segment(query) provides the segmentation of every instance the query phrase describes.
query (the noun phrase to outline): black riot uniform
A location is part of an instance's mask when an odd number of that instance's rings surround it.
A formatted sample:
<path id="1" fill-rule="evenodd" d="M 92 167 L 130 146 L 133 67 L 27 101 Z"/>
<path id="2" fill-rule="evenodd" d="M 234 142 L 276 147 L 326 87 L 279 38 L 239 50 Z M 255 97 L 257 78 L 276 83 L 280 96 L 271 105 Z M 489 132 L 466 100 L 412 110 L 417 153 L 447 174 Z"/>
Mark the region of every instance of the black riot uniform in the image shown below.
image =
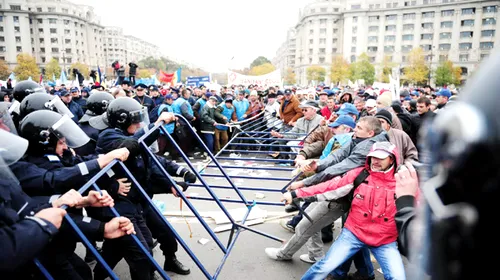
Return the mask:
<path id="1" fill-rule="evenodd" d="M 133 135 L 128 132 L 131 125 L 140 123 L 148 119 L 147 114 L 143 107 L 134 100 L 124 97 L 114 100 L 109 106 L 106 113 L 90 121 L 96 126 L 103 128 L 106 124 L 110 127 L 102 131 L 98 139 L 96 151 L 100 153 L 104 153 L 123 145 L 130 150 L 131 154 L 125 164 L 141 185 L 151 196 L 156 193 L 171 193 L 171 182 L 163 175 L 158 167 L 148 155 L 144 155 L 137 141 L 145 133 L 143 128 Z M 164 269 L 181 274 L 189 274 L 190 270 L 186 268 L 176 259 L 177 243 L 171 230 L 141 198 L 137 190 L 133 187 L 126 198 L 119 195 L 115 198 L 117 209 L 123 207 L 122 211 L 137 218 L 139 228 L 144 228 L 144 224 L 139 223 L 143 216 L 147 224 L 145 229 L 146 235 L 150 234 L 158 240 L 165 257 Z M 157 157 L 170 175 L 183 177 L 188 182 L 196 181 L 195 175 L 188 170 L 163 158 Z M 159 130 L 153 133 L 144 140 L 147 145 L 151 144 L 158 138 Z M 109 244 L 103 244 L 103 253 L 114 250 L 119 244 Z M 110 262 L 119 262 L 118 256 L 114 255 L 109 257 L 115 259 Z M 96 274 L 99 274 L 99 266 L 97 266 Z M 150 246 L 151 239 L 146 239 Z M 136 217 L 138 212 L 142 217 Z M 154 125 L 149 125 L 150 130 Z M 120 173 L 117 169 L 114 173 Z"/>

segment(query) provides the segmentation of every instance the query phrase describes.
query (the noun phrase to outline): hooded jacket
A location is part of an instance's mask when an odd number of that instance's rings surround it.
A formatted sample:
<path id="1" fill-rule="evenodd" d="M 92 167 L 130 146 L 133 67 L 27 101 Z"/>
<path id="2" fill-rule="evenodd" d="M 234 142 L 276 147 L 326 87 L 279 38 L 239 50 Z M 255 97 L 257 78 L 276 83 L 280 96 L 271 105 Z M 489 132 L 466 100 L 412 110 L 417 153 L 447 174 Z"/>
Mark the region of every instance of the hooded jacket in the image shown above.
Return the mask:
<path id="1" fill-rule="evenodd" d="M 383 150 L 390 153 L 395 159 L 395 163 L 391 166 L 389 170 L 381 172 L 372 171 L 370 167 L 370 157 L 367 158 L 364 166 L 351 170 L 344 175 L 313 186 L 296 190 L 295 193 L 296 197 L 307 197 L 330 191 L 336 191 L 336 198 L 341 198 L 349 193 L 353 187 L 354 180 L 364 169 L 368 170 L 369 176 L 354 191 L 353 199 L 348 217 L 345 226 L 348 229 L 360 240 L 367 245 L 376 247 L 396 241 L 398 236 L 395 219 L 396 212 L 395 193 L 395 187 L 396 183 L 394 175 L 397 165 L 400 161 L 396 146 L 387 142 L 388 149 Z M 375 147 L 370 150 L 373 151 Z"/>

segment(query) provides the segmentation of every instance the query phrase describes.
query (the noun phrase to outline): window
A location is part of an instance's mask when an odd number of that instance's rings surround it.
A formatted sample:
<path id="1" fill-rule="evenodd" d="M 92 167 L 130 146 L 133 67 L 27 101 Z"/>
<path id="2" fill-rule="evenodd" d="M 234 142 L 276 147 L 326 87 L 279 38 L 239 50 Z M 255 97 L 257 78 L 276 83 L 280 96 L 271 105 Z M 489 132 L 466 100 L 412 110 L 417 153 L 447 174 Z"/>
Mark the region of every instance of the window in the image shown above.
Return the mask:
<path id="1" fill-rule="evenodd" d="M 311 38 L 309 41 L 309 44 L 313 44 L 314 42 L 313 38 L 312 40 Z"/>
<path id="2" fill-rule="evenodd" d="M 482 20 L 482 25 L 496 25 L 496 19 L 494 18 L 486 18 Z"/>
<path id="3" fill-rule="evenodd" d="M 65 39 L 65 44 L 71 44 L 71 39 Z"/>
<path id="4" fill-rule="evenodd" d="M 19 23 L 19 16 L 13 16 L 13 20 L 15 23 Z"/>
<path id="5" fill-rule="evenodd" d="M 58 38 L 51 38 L 51 43 L 58 43 Z"/>
<path id="6" fill-rule="evenodd" d="M 309 32 L 310 35 L 314 34 L 314 30 L 312 29 L 310 29 Z"/>
<path id="7" fill-rule="evenodd" d="M 444 62 L 448 60 L 448 55 L 439 55 L 439 62 Z"/>
<path id="8" fill-rule="evenodd" d="M 452 28 L 453 26 L 453 22 L 451 21 L 443 21 L 445 22 L 441 22 L 441 28 Z"/>
<path id="9" fill-rule="evenodd" d="M 379 16 L 369 16 L 369 22 L 375 22 L 379 21 Z"/>
<path id="10" fill-rule="evenodd" d="M 396 25 L 387 25 L 385 28 L 386 31 L 395 31 L 396 29 Z"/>
<path id="11" fill-rule="evenodd" d="M 13 10 L 21 10 L 21 6 L 19 5 L 10 5 L 10 9 Z"/>
<path id="12" fill-rule="evenodd" d="M 460 43 L 459 46 L 459 50 L 468 50 L 472 48 L 472 43 Z"/>
<path id="13" fill-rule="evenodd" d="M 465 32 L 460 32 L 460 38 L 472 38 L 473 36 L 473 32 L 471 31 L 467 31 Z"/>
<path id="14" fill-rule="evenodd" d="M 43 44 L 44 42 L 44 38 L 40 38 L 39 40 L 40 44 Z"/>
<path id="15" fill-rule="evenodd" d="M 482 50 L 493 49 L 494 45 L 494 42 L 480 42 L 480 49 Z"/>
<path id="16" fill-rule="evenodd" d="M 0 46 L 0 52 L 5 52 L 6 50 L 5 46 Z"/>
<path id="17" fill-rule="evenodd" d="M 433 11 L 429 11 L 431 12 L 423 12 L 422 15 L 423 18 L 434 18 L 435 14 L 435 12 Z"/>
<path id="18" fill-rule="evenodd" d="M 43 63 L 47 62 L 46 61 L 46 58 L 45 57 L 41 57 L 42 64 Z"/>
<path id="19" fill-rule="evenodd" d="M 495 30 L 482 30 L 481 33 L 481 37 L 494 37 L 495 35 Z"/>
<path id="20" fill-rule="evenodd" d="M 444 33 L 440 33 L 439 38 L 442 39 L 451 39 L 452 37 L 452 33 L 450 32 L 442 32 Z"/>
<path id="21" fill-rule="evenodd" d="M 42 12 L 42 8 L 40 7 L 35 8 L 37 9 L 37 12 Z"/>
<path id="22" fill-rule="evenodd" d="M 432 50 L 432 45 L 422 45 L 420 46 L 424 51 L 428 51 Z"/>
<path id="23" fill-rule="evenodd" d="M 378 47 L 372 46 L 367 48 L 367 52 L 377 52 L 378 51 Z"/>
<path id="24" fill-rule="evenodd" d="M 327 19 L 320 19 L 320 24 L 326 24 L 327 23 Z M 83 27 L 83 26 L 82 25 L 82 27 Z"/>
<path id="25" fill-rule="evenodd" d="M 54 7 L 49 7 L 48 10 L 48 12 L 55 12 L 56 10 L 56 8 Z"/>
<path id="26" fill-rule="evenodd" d="M 324 63 L 325 61 L 325 57 L 319 57 L 319 63 Z"/>
<path id="27" fill-rule="evenodd" d="M 57 48 L 51 48 L 52 53 L 58 53 L 59 51 L 59 49 Z M 58 58 L 57 59 L 58 61 Z"/>
<path id="28" fill-rule="evenodd" d="M 41 24 L 43 23 L 43 19 L 37 19 L 37 21 L 40 25 Z"/>
<path id="29" fill-rule="evenodd" d="M 311 9 L 310 12 L 311 13 L 315 13 L 315 9 Z"/>
<path id="30" fill-rule="evenodd" d="M 15 32 L 18 33 L 20 32 L 20 27 L 19 26 L 15 26 L 14 29 Z"/>
<path id="31" fill-rule="evenodd" d="M 333 44 L 336 44 L 338 40 L 337 38 L 333 38 L 332 41 Z"/>
<path id="32" fill-rule="evenodd" d="M 431 22 L 425 22 L 427 23 L 422 23 L 422 28 L 425 29 L 432 29 L 433 27 L 433 23 Z"/>
<path id="33" fill-rule="evenodd" d="M 416 18 L 416 14 L 414 13 L 409 13 L 407 14 L 403 14 L 403 20 L 415 19 Z"/>
<path id="34" fill-rule="evenodd" d="M 474 26 L 474 20 L 462 20 L 461 22 L 461 26 Z"/>
<path id="35" fill-rule="evenodd" d="M 4 31 L 4 27 L 2 26 L 0 26 L 0 32 L 3 32 Z"/>
<path id="36" fill-rule="evenodd" d="M 4 36 L 0 36 L 0 42 L 5 42 L 5 37 Z"/>
<path id="37" fill-rule="evenodd" d="M 375 57 L 369 57 L 369 61 L 372 63 L 375 63 Z"/>
<path id="38" fill-rule="evenodd" d="M 394 15 L 386 15 L 386 20 L 388 21 L 392 20 L 396 20 L 397 19 L 397 15 L 393 14 Z"/>
<path id="39" fill-rule="evenodd" d="M 70 11 L 66 8 L 63 8 L 62 11 L 62 13 L 68 14 L 69 12 Z"/>
<path id="40" fill-rule="evenodd" d="M 421 39 L 424 40 L 432 40 L 433 38 L 433 34 L 421 34 Z"/>
<path id="41" fill-rule="evenodd" d="M 352 37 L 352 44 L 356 44 L 357 42 L 357 37 Z"/>
<path id="42" fill-rule="evenodd" d="M 50 28 L 50 33 L 53 34 L 57 34 L 57 29 L 55 28 Z"/>
<path id="43" fill-rule="evenodd" d="M 439 50 L 443 50 L 447 51 L 445 50 L 450 50 L 451 48 L 451 44 L 439 44 Z"/>
<path id="44" fill-rule="evenodd" d="M 357 27 L 353 27 L 352 29 L 352 33 L 357 33 Z"/>
<path id="45" fill-rule="evenodd" d="M 445 10 L 441 11 L 441 16 L 453 16 L 454 14 L 454 10 Z"/>
<path id="46" fill-rule="evenodd" d="M 355 53 L 356 51 L 356 47 L 351 47 L 351 52 Z"/>
<path id="47" fill-rule="evenodd" d="M 413 48 L 413 46 L 411 45 L 403 45 L 401 50 L 404 52 L 408 52 L 412 50 Z"/>
<path id="48" fill-rule="evenodd" d="M 462 15 L 471 15 L 475 14 L 475 8 L 466 8 L 462 9 Z"/>
<path id="49" fill-rule="evenodd" d="M 361 9 L 361 5 L 359 4 L 355 4 L 357 5 L 351 5 L 351 10 L 354 10 Z"/>
<path id="50" fill-rule="evenodd" d="M 15 41 L 18 43 L 22 42 L 21 41 L 21 37 L 19 36 L 15 36 Z"/>
<path id="51" fill-rule="evenodd" d="M 353 23 L 357 23 L 358 21 L 358 17 L 356 16 L 355 15 L 352 19 Z"/>
<path id="52" fill-rule="evenodd" d="M 393 46 L 384 46 L 384 52 L 393 52 L 395 51 L 395 47 Z"/>
<path id="53" fill-rule="evenodd" d="M 43 28 L 39 28 L 38 31 L 40 34 L 43 34 L 44 32 Z"/>
<path id="54" fill-rule="evenodd" d="M 68 48 L 65 50 L 66 54 L 71 54 L 72 50 L 71 48 Z"/>
<path id="55" fill-rule="evenodd" d="M 403 30 L 406 31 L 410 31 L 414 30 L 414 24 L 404 24 L 403 26 Z"/>
<path id="56" fill-rule="evenodd" d="M 337 53 L 338 49 L 337 51 L 337 48 L 332 48 L 332 53 Z"/>
<path id="57" fill-rule="evenodd" d="M 319 50 L 319 54 L 325 54 L 326 53 L 326 49 L 324 48 L 320 48 Z"/>
<path id="58" fill-rule="evenodd" d="M 410 41 L 414 40 L 414 35 L 412 34 L 405 34 L 407 35 L 403 35 L 402 38 L 403 41 Z"/>
<path id="59" fill-rule="evenodd" d="M 369 36 L 368 38 L 368 42 L 374 42 L 374 43 L 378 42 L 378 37 L 376 36 Z"/>
<path id="60" fill-rule="evenodd" d="M 57 23 L 57 19 L 51 18 L 49 18 L 49 24 L 56 24 Z"/>
<path id="61" fill-rule="evenodd" d="M 467 54 L 460 54 L 459 57 L 459 61 L 462 62 L 467 62 L 469 59 L 469 55 Z"/>
<path id="62" fill-rule="evenodd" d="M 339 30 L 335 28 L 334 30 L 333 28 L 333 32 L 335 35 L 338 31 Z"/>
<path id="63" fill-rule="evenodd" d="M 70 34 L 70 30 L 69 29 L 65 29 L 64 32 L 65 35 L 69 35 Z"/>
<path id="64" fill-rule="evenodd" d="M 378 26 L 370 26 L 369 28 L 369 32 L 378 32 L 379 28 Z"/>
<path id="65" fill-rule="evenodd" d="M 64 20 L 63 23 L 64 21 L 64 25 L 69 25 L 70 23 L 70 21 L 68 20 Z"/>
<path id="66" fill-rule="evenodd" d="M 326 34 L 326 28 L 321 28 L 320 30 L 320 34 Z"/>
<path id="67" fill-rule="evenodd" d="M 313 53 L 313 49 L 309 49 L 309 53 L 307 54 L 312 55 Z"/>
<path id="68" fill-rule="evenodd" d="M 16 51 L 18 52 L 22 52 L 22 47 L 20 46 L 16 46 Z"/>
<path id="69" fill-rule="evenodd" d="M 396 36 L 392 35 L 387 35 L 384 37 L 384 41 L 387 42 L 394 42 L 396 38 Z"/>
<path id="70" fill-rule="evenodd" d="M 0 22 L 3 22 L 3 17 L 4 16 L 0 15 Z"/>
<path id="71" fill-rule="evenodd" d="M 485 6 L 487 7 L 483 7 L 483 13 L 497 13 L 497 6 Z"/>

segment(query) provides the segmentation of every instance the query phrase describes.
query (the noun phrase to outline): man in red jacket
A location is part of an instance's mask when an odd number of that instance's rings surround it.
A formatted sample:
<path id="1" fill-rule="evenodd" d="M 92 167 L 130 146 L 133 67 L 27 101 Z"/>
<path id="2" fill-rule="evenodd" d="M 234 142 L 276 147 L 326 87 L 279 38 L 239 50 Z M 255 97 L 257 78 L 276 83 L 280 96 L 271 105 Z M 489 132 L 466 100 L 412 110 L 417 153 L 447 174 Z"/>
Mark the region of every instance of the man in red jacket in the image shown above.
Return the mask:
<path id="1" fill-rule="evenodd" d="M 405 271 L 400 253 L 397 247 L 397 240 L 398 234 L 395 221 L 396 208 L 395 201 L 395 175 L 399 157 L 396 146 L 388 142 L 376 142 L 367 156 L 366 166 L 354 169 L 348 172 L 343 176 L 312 186 L 298 189 L 289 193 L 284 193 L 284 198 L 288 204 L 294 198 L 308 197 L 330 191 L 334 191 L 339 198 L 352 194 L 351 209 L 344 227 L 341 233 L 324 258 L 314 264 L 303 276 L 302 280 L 323 279 L 334 270 L 360 250 L 368 247 L 381 266 L 385 279 L 405 279 Z M 354 189 L 354 183 L 361 173 L 365 173 L 365 179 Z"/>

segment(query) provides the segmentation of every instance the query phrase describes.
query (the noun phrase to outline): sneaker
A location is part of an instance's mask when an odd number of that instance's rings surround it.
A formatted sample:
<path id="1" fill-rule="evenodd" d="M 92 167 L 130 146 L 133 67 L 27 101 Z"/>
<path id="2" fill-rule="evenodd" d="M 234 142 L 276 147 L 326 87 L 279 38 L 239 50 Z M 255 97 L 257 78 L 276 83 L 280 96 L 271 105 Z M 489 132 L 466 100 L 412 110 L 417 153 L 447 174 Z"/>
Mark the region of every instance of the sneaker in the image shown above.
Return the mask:
<path id="1" fill-rule="evenodd" d="M 292 259 L 290 258 L 283 258 L 280 253 L 281 248 L 266 248 L 265 251 L 268 257 L 274 260 L 281 261 L 288 261 Z"/>
<path id="2" fill-rule="evenodd" d="M 286 206 L 285 207 L 285 212 L 287 213 L 291 213 L 299 210 L 298 209 L 295 205 L 290 204 Z"/>
<path id="3" fill-rule="evenodd" d="M 295 227 L 293 227 L 293 226 L 289 224 L 289 221 L 285 219 L 281 219 L 280 222 L 280 224 L 283 228 L 292 233 L 295 233 Z"/>
<path id="4" fill-rule="evenodd" d="M 300 260 L 307 263 L 312 264 L 316 263 L 316 262 L 322 258 L 324 257 L 318 258 L 310 257 L 309 254 L 303 254 L 301 255 L 300 256 Z"/>

